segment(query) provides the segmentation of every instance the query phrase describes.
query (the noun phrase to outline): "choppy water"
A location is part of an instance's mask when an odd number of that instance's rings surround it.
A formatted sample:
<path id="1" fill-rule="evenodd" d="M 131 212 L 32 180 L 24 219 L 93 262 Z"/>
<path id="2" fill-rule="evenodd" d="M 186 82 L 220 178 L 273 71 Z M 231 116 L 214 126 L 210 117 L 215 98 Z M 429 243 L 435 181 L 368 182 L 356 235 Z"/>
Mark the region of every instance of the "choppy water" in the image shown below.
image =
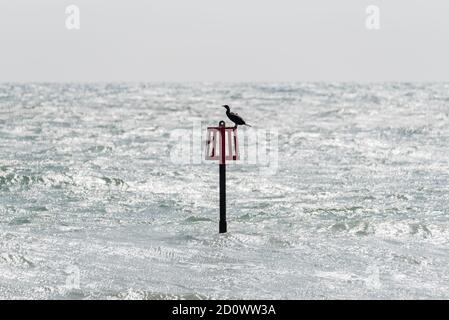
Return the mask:
<path id="1" fill-rule="evenodd" d="M 448 220 L 449 84 L 204 84 L 0 84 L 0 298 L 101 298 L 162 299 L 185 298 L 314 298 L 449 298 L 449 224 Z M 278 158 L 276 175 L 263 174 L 256 163 L 228 166 L 228 234 L 218 235 L 218 166 L 214 163 L 179 164 L 170 160 L 170 153 L 178 143 L 171 135 L 178 129 L 190 130 L 201 119 L 204 125 L 213 125 L 223 118 L 224 112 L 220 105 L 228 103 L 254 127 L 238 130 L 241 139 L 259 128 L 278 129 Z"/>

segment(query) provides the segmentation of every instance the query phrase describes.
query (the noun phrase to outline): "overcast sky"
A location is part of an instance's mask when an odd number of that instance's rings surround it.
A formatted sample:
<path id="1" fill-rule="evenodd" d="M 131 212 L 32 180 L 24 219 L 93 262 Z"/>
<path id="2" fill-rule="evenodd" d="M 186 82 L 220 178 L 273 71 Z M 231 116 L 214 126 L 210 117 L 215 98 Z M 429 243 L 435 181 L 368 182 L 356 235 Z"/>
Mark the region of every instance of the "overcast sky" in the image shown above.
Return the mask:
<path id="1" fill-rule="evenodd" d="M 393 80 L 420 81 L 449 81 L 449 0 L 441 0 L 202 0 L 0 0 L 0 81 L 315 81 L 389 81 Z M 72 3 L 80 8 L 80 30 L 67 30 L 65 8 Z M 380 30 L 368 30 L 365 25 L 367 5 L 377 5 L 380 9 Z"/>

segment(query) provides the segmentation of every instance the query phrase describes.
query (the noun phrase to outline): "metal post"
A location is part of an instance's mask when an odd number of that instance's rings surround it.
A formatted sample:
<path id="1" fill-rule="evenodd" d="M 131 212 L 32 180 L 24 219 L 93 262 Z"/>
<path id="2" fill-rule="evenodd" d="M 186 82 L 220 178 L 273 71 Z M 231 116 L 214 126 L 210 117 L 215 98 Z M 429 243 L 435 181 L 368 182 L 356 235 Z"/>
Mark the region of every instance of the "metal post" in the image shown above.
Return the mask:
<path id="1" fill-rule="evenodd" d="M 227 233 L 226 210 L 226 180 L 225 147 L 225 125 L 224 121 L 220 121 L 219 125 L 220 129 L 220 134 L 221 148 L 220 152 L 219 175 L 219 182 L 220 204 L 220 212 L 219 229 L 219 233 Z"/>

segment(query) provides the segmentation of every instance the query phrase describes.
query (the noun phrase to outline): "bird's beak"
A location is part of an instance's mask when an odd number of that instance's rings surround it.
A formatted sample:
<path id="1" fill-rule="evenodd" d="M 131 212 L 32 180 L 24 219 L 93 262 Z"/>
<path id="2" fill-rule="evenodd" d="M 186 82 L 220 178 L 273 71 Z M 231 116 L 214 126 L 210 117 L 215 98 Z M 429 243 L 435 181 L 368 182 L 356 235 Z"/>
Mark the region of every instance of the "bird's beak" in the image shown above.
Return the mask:
<path id="1" fill-rule="evenodd" d="M 225 108 L 227 106 L 223 105 L 221 106 Z"/>

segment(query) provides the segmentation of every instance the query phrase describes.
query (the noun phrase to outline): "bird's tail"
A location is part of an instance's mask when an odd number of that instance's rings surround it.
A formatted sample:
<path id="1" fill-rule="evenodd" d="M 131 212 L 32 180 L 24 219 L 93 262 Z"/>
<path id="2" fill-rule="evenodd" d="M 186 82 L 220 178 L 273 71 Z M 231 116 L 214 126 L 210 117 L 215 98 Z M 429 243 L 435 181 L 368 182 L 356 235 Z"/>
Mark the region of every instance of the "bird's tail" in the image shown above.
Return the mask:
<path id="1" fill-rule="evenodd" d="M 252 126 L 248 124 L 244 124 L 247 125 L 245 126 L 252 127 Z"/>

